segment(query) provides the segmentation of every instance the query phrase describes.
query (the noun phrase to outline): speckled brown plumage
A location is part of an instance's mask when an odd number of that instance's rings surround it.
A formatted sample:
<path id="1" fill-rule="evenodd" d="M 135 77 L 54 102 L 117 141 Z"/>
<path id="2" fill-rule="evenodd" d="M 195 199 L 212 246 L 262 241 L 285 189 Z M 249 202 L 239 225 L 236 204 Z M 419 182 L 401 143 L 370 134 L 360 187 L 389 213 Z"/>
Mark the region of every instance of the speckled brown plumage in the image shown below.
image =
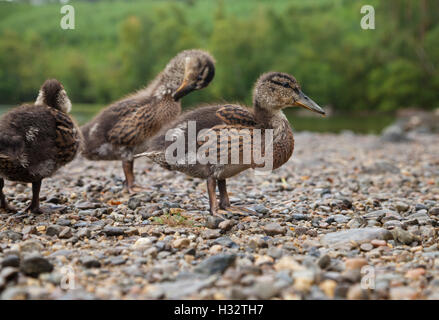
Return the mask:
<path id="1" fill-rule="evenodd" d="M 170 61 L 164 70 L 145 88 L 121 100 L 114 103 L 105 109 L 89 123 L 81 128 L 85 140 L 83 155 L 87 158 L 93 160 L 122 160 L 126 181 L 127 191 L 135 191 L 143 189 L 134 184 L 133 165 L 133 158 L 134 154 L 145 151 L 148 140 L 158 132 L 160 128 L 171 121 L 179 115 L 181 111 L 180 99 L 191 91 L 201 89 L 207 86 L 214 76 L 214 59 L 207 53 L 200 50 L 187 50 L 182 52 Z"/>
<path id="2" fill-rule="evenodd" d="M 228 198 L 225 180 L 249 168 L 262 168 L 264 164 L 255 160 L 253 152 L 256 148 L 260 155 L 265 156 L 272 160 L 272 170 L 280 167 L 291 157 L 294 147 L 293 133 L 287 119 L 281 109 L 290 106 L 301 106 L 323 114 L 323 110 L 309 98 L 303 94 L 295 78 L 285 73 L 270 72 L 261 76 L 256 83 L 253 96 L 253 108 L 251 109 L 238 105 L 222 105 L 201 107 L 185 113 L 172 123 L 164 128 L 160 132 L 151 142 L 147 152 L 137 155 L 148 157 L 165 168 L 182 172 L 190 176 L 207 179 L 208 192 L 210 201 L 210 210 L 215 215 L 217 211 L 215 188 L 218 182 L 220 194 L 219 208 L 227 209 L 231 206 Z M 189 140 L 189 128 L 194 122 L 196 126 L 196 135 L 199 139 L 200 130 L 205 131 L 203 139 L 197 141 L 197 156 L 200 149 L 207 155 L 207 150 L 211 145 L 216 152 L 213 156 L 217 163 L 202 163 L 198 157 L 194 163 L 194 157 L 188 153 Z M 179 138 L 184 137 L 185 149 L 184 157 L 174 159 L 174 161 L 169 161 L 166 154 L 177 155 L 177 150 L 168 151 L 176 142 L 167 140 L 165 135 L 171 131 L 178 142 Z M 269 146 L 265 144 L 265 135 L 269 134 L 271 129 L 273 134 L 272 147 L 272 153 L 267 152 Z M 224 137 L 221 133 L 224 129 L 229 133 L 227 148 L 221 147 L 221 139 L 216 137 Z M 231 152 L 234 146 L 239 152 L 239 163 L 231 163 Z M 256 128 L 261 134 L 261 144 L 254 144 Z M 249 162 L 244 161 L 244 151 L 247 147 L 250 152 Z M 227 152 L 228 163 L 220 163 L 221 155 L 225 156 Z M 212 133 L 212 139 L 207 138 Z"/>
<path id="3" fill-rule="evenodd" d="M 81 138 L 80 131 L 74 121 L 67 113 L 70 109 L 71 104 L 63 87 L 58 81 L 53 79 L 45 82 L 42 87 L 39 95 L 35 104 L 16 107 L 4 115 L 0 120 L 0 165 L 1 187 L 4 183 L 3 179 L 22 182 L 32 183 L 34 192 L 32 202 L 28 209 L 34 212 L 40 212 L 39 205 L 39 191 L 41 180 L 54 174 L 59 168 L 73 160 L 80 148 Z M 9 208 L 1 191 L 1 207 L 5 209 Z"/>

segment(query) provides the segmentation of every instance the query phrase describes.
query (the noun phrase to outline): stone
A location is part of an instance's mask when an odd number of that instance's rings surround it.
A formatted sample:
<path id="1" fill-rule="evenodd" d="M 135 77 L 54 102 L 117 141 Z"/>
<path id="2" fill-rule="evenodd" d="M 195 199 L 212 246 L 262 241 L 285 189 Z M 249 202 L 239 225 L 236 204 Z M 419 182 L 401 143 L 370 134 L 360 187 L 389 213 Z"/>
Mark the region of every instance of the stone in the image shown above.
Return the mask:
<path id="1" fill-rule="evenodd" d="M 177 239 L 172 242 L 172 246 L 175 248 L 180 249 L 188 247 L 190 244 L 190 240 L 186 238 L 181 238 Z"/>
<path id="2" fill-rule="evenodd" d="M 220 222 L 218 226 L 221 230 L 227 231 L 231 229 L 232 228 L 234 224 L 232 220 L 225 220 L 221 222 Z"/>
<path id="3" fill-rule="evenodd" d="M 136 240 L 136 241 L 132 246 L 133 249 L 136 250 L 142 250 L 142 251 L 152 246 L 152 242 L 151 239 L 147 238 L 140 238 Z"/>
<path id="4" fill-rule="evenodd" d="M 255 260 L 255 264 L 256 266 L 260 266 L 266 264 L 273 264 L 274 260 L 273 258 L 267 255 L 263 255 L 261 256 L 257 256 Z"/>
<path id="5" fill-rule="evenodd" d="M 90 229 L 86 228 L 82 228 L 77 231 L 76 236 L 80 239 L 86 238 L 90 238 L 91 237 L 91 233 Z"/>
<path id="6" fill-rule="evenodd" d="M 428 215 L 426 210 L 420 210 L 408 216 L 407 217 L 408 220 L 416 220 L 418 224 L 425 224 L 429 222 L 430 218 Z"/>
<path id="7" fill-rule="evenodd" d="M 71 221 L 67 219 L 62 218 L 58 218 L 60 219 L 57 219 L 56 224 L 60 226 L 69 226 L 71 225 Z"/>
<path id="8" fill-rule="evenodd" d="M 256 211 L 258 213 L 263 214 L 267 214 L 269 211 L 270 210 L 263 205 L 259 204 L 255 206 L 254 205 L 253 210 Z"/>
<path id="9" fill-rule="evenodd" d="M 105 227 L 103 231 L 107 236 L 120 236 L 125 234 L 125 229 L 120 227 Z"/>
<path id="10" fill-rule="evenodd" d="M 370 243 L 363 243 L 360 245 L 360 249 L 363 251 L 370 251 L 375 247 Z"/>
<path id="11" fill-rule="evenodd" d="M 398 143 L 405 142 L 409 141 L 409 138 L 408 138 L 406 133 L 402 127 L 398 124 L 397 123 L 389 126 L 384 129 L 381 135 L 380 139 L 385 142 Z"/>
<path id="12" fill-rule="evenodd" d="M 367 298 L 367 296 L 361 287 L 361 285 L 359 284 L 354 284 L 354 285 L 350 287 L 347 293 L 346 298 L 349 300 L 362 300 Z"/>
<path id="13" fill-rule="evenodd" d="M 439 216 L 439 207 L 434 207 L 430 209 L 429 212 L 430 215 Z"/>
<path id="14" fill-rule="evenodd" d="M 222 237 L 220 237 L 214 240 L 213 243 L 216 244 L 226 247 L 231 248 L 238 248 L 239 246 L 233 241 L 228 237 L 224 236 Z"/>
<path id="15" fill-rule="evenodd" d="M 116 257 L 112 257 L 108 260 L 108 263 L 114 266 L 122 265 L 126 263 L 127 259 L 122 256 L 114 256 Z"/>
<path id="16" fill-rule="evenodd" d="M 363 169 L 363 172 L 369 174 L 382 174 L 389 173 L 396 174 L 400 173 L 400 169 L 391 163 L 386 161 L 378 161 L 376 162 L 370 166 Z"/>
<path id="17" fill-rule="evenodd" d="M 405 204 L 407 203 L 402 202 L 398 202 L 394 205 L 396 209 L 399 212 L 404 212 L 408 210 L 409 209 L 409 205 Z"/>
<path id="18" fill-rule="evenodd" d="M 394 240 L 395 240 L 403 244 L 404 244 L 408 245 L 417 240 L 419 240 L 417 236 L 413 235 L 412 233 L 401 228 L 396 228 L 392 230 L 391 230 Z"/>
<path id="19" fill-rule="evenodd" d="M 411 300 L 416 299 L 417 295 L 417 293 L 416 289 L 409 287 L 405 287 L 401 286 L 403 287 L 396 287 L 390 288 L 389 293 L 389 298 L 393 300 Z"/>
<path id="20" fill-rule="evenodd" d="M 274 269 L 277 271 L 281 271 L 283 270 L 296 272 L 294 271 L 301 271 L 305 269 L 302 265 L 301 265 L 291 256 L 284 256 L 274 265 Z"/>
<path id="21" fill-rule="evenodd" d="M 82 210 L 93 209 L 100 208 L 102 204 L 98 203 L 85 202 L 81 202 L 76 204 L 76 208 Z"/>
<path id="22" fill-rule="evenodd" d="M 209 215 L 206 219 L 206 227 L 212 229 L 216 229 L 218 228 L 220 223 L 224 221 L 226 221 L 225 220 L 215 216 Z"/>
<path id="23" fill-rule="evenodd" d="M 20 263 L 20 258 L 16 255 L 8 255 L 3 259 L 1 263 L 2 267 L 3 268 L 7 267 L 11 267 L 18 268 Z"/>
<path id="24" fill-rule="evenodd" d="M 17 241 L 22 240 L 23 236 L 22 233 L 16 232 L 9 230 L 4 231 L 0 232 L 0 240 L 3 239 L 9 239 L 13 241 Z"/>
<path id="25" fill-rule="evenodd" d="M 384 240 L 379 240 L 375 239 L 370 242 L 374 247 L 387 246 L 387 242 Z"/>
<path id="26" fill-rule="evenodd" d="M 222 273 L 229 267 L 233 264 L 237 256 L 233 254 L 218 254 L 220 255 L 215 255 L 208 258 L 204 260 L 193 269 L 197 273 L 209 275 L 218 274 Z"/>
<path id="27" fill-rule="evenodd" d="M 355 270 L 360 269 L 364 266 L 368 264 L 367 260 L 363 258 L 348 258 L 350 259 L 346 259 L 345 264 L 346 269 L 349 270 Z"/>
<path id="28" fill-rule="evenodd" d="M 424 268 L 416 268 L 414 269 L 408 270 L 405 275 L 405 277 L 410 279 L 412 280 L 416 280 L 418 279 L 426 273 L 424 272 L 426 272 Z"/>
<path id="29" fill-rule="evenodd" d="M 365 242 L 369 242 L 374 239 L 383 240 L 388 240 L 393 239 L 392 234 L 388 230 L 381 228 L 369 227 L 367 228 L 357 228 L 329 233 L 324 235 L 321 239 L 321 244 L 331 247 L 351 247 L 352 242 L 360 244 Z"/>
<path id="30" fill-rule="evenodd" d="M 82 265 L 87 268 L 100 268 L 101 266 L 101 264 L 99 260 L 92 256 L 88 256 L 81 259 L 81 261 Z"/>
<path id="31" fill-rule="evenodd" d="M 20 252 L 24 253 L 25 252 L 39 252 L 43 250 L 44 249 L 43 245 L 39 241 L 32 239 L 24 241 L 20 245 Z"/>
<path id="32" fill-rule="evenodd" d="M 337 285 L 337 282 L 333 280 L 328 280 L 325 280 L 321 283 L 320 283 L 319 287 L 325 294 L 328 298 L 334 298 L 335 294 L 335 289 Z"/>
<path id="33" fill-rule="evenodd" d="M 213 277 L 205 278 L 200 278 L 194 277 L 192 278 L 179 280 L 177 281 L 168 281 L 157 284 L 151 287 L 151 288 L 148 292 L 148 294 L 153 296 L 156 299 L 163 297 L 169 299 L 181 299 L 190 296 L 199 292 L 205 288 L 211 286 L 215 280 Z"/>
<path id="34" fill-rule="evenodd" d="M 370 220 L 370 219 L 374 220 L 381 221 L 384 216 L 389 213 L 392 213 L 392 211 L 387 209 L 382 209 L 384 210 L 378 210 L 370 212 L 366 213 L 368 214 L 363 215 L 364 218 Z"/>
<path id="35" fill-rule="evenodd" d="M 331 259 L 329 255 L 326 254 L 324 255 L 318 259 L 317 264 L 321 269 L 325 269 L 330 266 L 331 262 Z"/>
<path id="36" fill-rule="evenodd" d="M 72 231 L 70 227 L 64 227 L 64 229 L 63 227 L 58 235 L 59 238 L 62 239 L 67 239 L 72 237 L 73 236 Z"/>
<path id="37" fill-rule="evenodd" d="M 129 199 L 128 202 L 127 206 L 132 210 L 134 210 L 140 206 L 142 202 L 141 199 L 140 199 L 136 197 L 133 197 Z"/>
<path id="38" fill-rule="evenodd" d="M 221 252 L 223 247 L 220 245 L 214 245 L 209 249 L 209 253 L 213 254 L 217 254 Z"/>
<path id="39" fill-rule="evenodd" d="M 31 276 L 32 277 L 38 277 L 39 274 L 43 273 L 52 272 L 53 268 L 53 266 L 47 259 L 36 253 L 32 253 L 34 254 L 30 254 L 24 258 L 20 264 L 20 271 L 27 275 Z"/>
<path id="40" fill-rule="evenodd" d="M 270 223 L 264 226 L 263 227 L 263 231 L 268 235 L 274 236 L 275 235 L 282 235 L 286 233 L 286 228 L 285 228 L 279 225 L 281 224 L 275 223 Z"/>
<path id="41" fill-rule="evenodd" d="M 218 229 L 206 229 L 208 230 L 204 230 L 201 234 L 202 238 L 207 239 L 213 239 L 217 238 L 221 236 L 220 230 Z"/>

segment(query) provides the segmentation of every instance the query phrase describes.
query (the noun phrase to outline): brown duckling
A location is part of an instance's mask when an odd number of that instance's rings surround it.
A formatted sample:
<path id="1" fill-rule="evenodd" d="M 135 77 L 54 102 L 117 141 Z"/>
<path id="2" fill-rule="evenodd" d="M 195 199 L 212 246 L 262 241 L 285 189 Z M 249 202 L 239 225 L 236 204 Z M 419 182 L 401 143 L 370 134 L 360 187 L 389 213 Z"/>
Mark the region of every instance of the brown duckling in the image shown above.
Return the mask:
<path id="1" fill-rule="evenodd" d="M 52 176 L 59 168 L 73 160 L 80 148 L 81 138 L 79 129 L 68 113 L 71 108 L 71 103 L 62 84 L 55 79 L 44 81 L 35 103 L 20 106 L 13 109 L 0 118 L 0 207 L 6 210 L 15 211 L 15 209 L 8 205 L 2 190 L 4 186 L 4 179 L 32 184 L 33 198 L 27 209 L 34 213 L 41 213 L 39 202 L 39 195 L 42 179 Z"/>
<path id="2" fill-rule="evenodd" d="M 214 59 L 206 52 L 199 50 L 187 50 L 180 53 L 170 61 L 163 71 L 145 88 L 118 101 L 106 108 L 89 123 L 81 128 L 84 137 L 85 147 L 82 155 L 91 160 L 122 160 L 122 165 L 125 176 L 125 186 L 130 193 L 140 191 L 144 188 L 135 185 L 133 170 L 134 154 L 145 151 L 148 140 L 158 132 L 163 125 L 167 124 L 178 116 L 181 111 L 181 104 L 180 99 L 191 92 L 206 87 L 214 77 Z"/>
<path id="3" fill-rule="evenodd" d="M 168 126 L 163 128 L 157 136 L 152 139 L 147 151 L 135 157 L 146 156 L 165 168 L 182 172 L 190 176 L 206 179 L 211 213 L 216 215 L 218 210 L 216 194 L 217 183 L 220 196 L 219 208 L 225 210 L 232 210 L 226 188 L 226 179 L 231 177 L 249 168 L 261 168 L 271 161 L 271 165 L 268 169 L 275 169 L 286 163 L 293 153 L 294 145 L 293 135 L 289 122 L 282 111 L 284 107 L 299 106 L 324 115 L 324 110 L 302 92 L 298 83 L 294 77 L 285 73 L 271 72 L 262 75 L 256 82 L 253 95 L 253 108 L 251 109 L 238 105 L 217 105 L 201 107 L 185 113 Z M 256 150 L 266 160 L 264 164 L 254 156 Z M 234 147 L 238 152 L 240 158 L 235 158 L 235 162 L 231 159 Z M 256 144 L 257 129 L 259 129 L 262 144 Z M 237 130 L 246 130 L 249 139 L 245 139 Z M 191 144 L 196 144 L 196 153 L 189 151 Z M 222 149 L 221 142 L 224 133 L 228 134 Z M 207 154 L 212 156 L 208 162 L 203 156 Z M 226 157 L 225 161 L 221 160 L 222 156 Z M 202 129 L 204 138 L 200 136 Z M 271 135 L 272 139 L 265 139 Z M 269 151 L 271 142 L 271 153 Z M 190 140 L 196 139 L 196 142 Z"/>

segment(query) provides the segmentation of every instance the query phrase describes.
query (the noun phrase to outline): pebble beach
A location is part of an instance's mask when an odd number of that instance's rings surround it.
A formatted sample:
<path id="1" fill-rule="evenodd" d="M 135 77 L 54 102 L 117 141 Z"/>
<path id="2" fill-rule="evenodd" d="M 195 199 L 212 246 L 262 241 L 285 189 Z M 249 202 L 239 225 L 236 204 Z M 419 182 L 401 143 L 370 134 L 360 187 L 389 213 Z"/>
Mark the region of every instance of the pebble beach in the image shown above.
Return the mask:
<path id="1" fill-rule="evenodd" d="M 205 181 L 165 170 L 145 159 L 135 160 L 136 183 L 151 189 L 145 192 L 130 195 L 123 191 L 123 173 L 119 162 L 92 162 L 79 157 L 42 183 L 41 204 L 47 213 L 37 215 L 21 212 L 13 214 L 0 211 L 0 299 L 439 299 L 439 134 L 411 133 L 406 141 L 397 143 L 385 142 L 377 135 L 360 135 L 349 132 L 330 134 L 303 132 L 295 134 L 295 149 L 292 157 L 286 164 L 269 175 L 256 175 L 251 170 L 228 180 L 228 190 L 232 205 L 251 209 L 253 213 L 223 212 L 227 220 L 210 217 Z M 30 203 L 31 186 L 7 181 L 3 191 L 10 203 L 22 211 Z"/>

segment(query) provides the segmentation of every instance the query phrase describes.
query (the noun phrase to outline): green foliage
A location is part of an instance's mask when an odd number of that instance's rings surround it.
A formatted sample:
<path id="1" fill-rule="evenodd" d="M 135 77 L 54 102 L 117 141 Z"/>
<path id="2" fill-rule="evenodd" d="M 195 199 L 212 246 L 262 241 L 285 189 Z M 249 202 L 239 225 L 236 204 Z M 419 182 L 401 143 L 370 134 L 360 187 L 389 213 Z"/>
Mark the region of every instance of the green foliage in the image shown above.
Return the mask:
<path id="1" fill-rule="evenodd" d="M 376 11 L 376 30 L 364 30 L 360 28 L 362 2 L 349 0 L 290 0 L 251 0 L 129 1 L 116 1 L 73 2 L 76 12 L 76 30 L 62 30 L 59 25 L 61 5 L 54 3 L 36 6 L 25 3 L 0 3 L 0 103 L 18 103 L 33 100 L 41 83 L 48 77 L 55 77 L 64 83 L 73 101 L 106 104 L 146 85 L 178 51 L 190 48 L 203 48 L 211 52 L 217 60 L 216 78 L 207 89 L 191 94 L 184 99 L 185 105 L 216 101 L 237 101 L 250 103 L 252 86 L 261 73 L 272 70 L 292 73 L 298 79 L 306 93 L 321 105 L 331 105 L 338 111 L 391 111 L 405 107 L 435 108 L 439 106 L 439 45 L 439 3 L 435 0 L 370 0 Z"/>

